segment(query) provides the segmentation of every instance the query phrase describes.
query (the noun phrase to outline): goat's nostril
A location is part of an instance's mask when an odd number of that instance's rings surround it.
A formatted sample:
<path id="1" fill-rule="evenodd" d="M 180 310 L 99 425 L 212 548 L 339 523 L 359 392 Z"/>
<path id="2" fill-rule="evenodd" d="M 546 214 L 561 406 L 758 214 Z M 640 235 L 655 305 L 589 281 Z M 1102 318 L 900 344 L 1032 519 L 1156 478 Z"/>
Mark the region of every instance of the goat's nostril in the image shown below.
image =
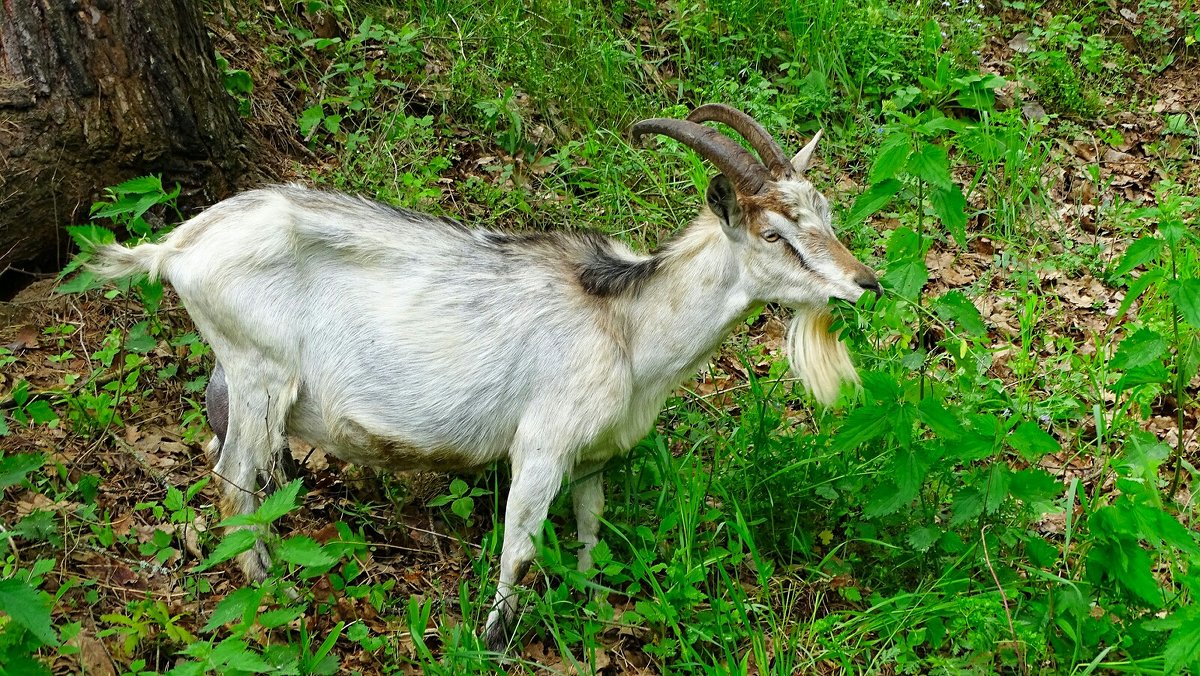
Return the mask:
<path id="1" fill-rule="evenodd" d="M 878 280 L 874 274 L 867 272 L 856 277 L 855 282 L 863 289 L 874 293 L 878 296 L 882 294 L 882 290 Z"/>

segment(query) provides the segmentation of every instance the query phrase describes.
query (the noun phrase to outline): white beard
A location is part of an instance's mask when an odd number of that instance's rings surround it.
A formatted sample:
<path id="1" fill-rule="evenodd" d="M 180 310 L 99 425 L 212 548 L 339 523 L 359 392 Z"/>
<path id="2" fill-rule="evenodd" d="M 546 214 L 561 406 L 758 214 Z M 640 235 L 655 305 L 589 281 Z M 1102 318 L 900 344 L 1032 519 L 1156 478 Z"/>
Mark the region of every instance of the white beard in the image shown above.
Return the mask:
<path id="1" fill-rule="evenodd" d="M 831 329 L 833 317 L 826 306 L 802 306 L 794 309 L 794 317 L 790 323 L 785 341 L 786 349 L 792 373 L 802 381 L 806 388 L 818 402 L 827 406 L 836 402 L 843 382 L 860 383 L 859 377 L 850 357 L 847 347 Z"/>

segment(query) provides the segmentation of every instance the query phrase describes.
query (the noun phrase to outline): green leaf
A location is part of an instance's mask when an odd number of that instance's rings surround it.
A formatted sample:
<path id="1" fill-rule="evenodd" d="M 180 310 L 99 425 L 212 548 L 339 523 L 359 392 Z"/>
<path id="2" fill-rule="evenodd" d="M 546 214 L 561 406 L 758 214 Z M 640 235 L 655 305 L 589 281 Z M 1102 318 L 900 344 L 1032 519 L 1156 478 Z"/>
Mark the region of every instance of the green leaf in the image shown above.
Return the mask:
<path id="1" fill-rule="evenodd" d="M 918 447 L 910 446 L 898 449 L 893 461 L 892 470 L 898 498 L 904 502 L 909 502 L 916 498 L 936 454 L 927 449 L 928 443 L 923 442 L 922 446 Z M 895 423 L 891 424 L 895 430 Z M 908 425 L 912 425 L 911 420 Z"/>
<path id="2" fill-rule="evenodd" d="M 55 292 L 61 294 L 74 294 L 101 288 L 104 286 L 104 281 L 97 278 L 94 273 L 86 269 L 81 271 L 69 280 L 60 284 L 55 288 Z"/>
<path id="3" fill-rule="evenodd" d="M 13 654 L 14 650 L 10 648 L 6 650 L 4 667 L 8 670 L 3 673 L 10 674 L 18 674 L 21 676 L 52 676 L 52 671 L 42 662 L 33 656 L 17 654 Z"/>
<path id="4" fill-rule="evenodd" d="M 8 615 L 12 621 L 25 628 L 44 645 L 57 645 L 58 638 L 51 621 L 51 609 L 49 604 L 44 601 L 41 593 L 25 581 L 13 578 L 0 579 L 0 610 Z"/>
<path id="5" fill-rule="evenodd" d="M 1172 631 L 1166 643 L 1163 655 L 1167 674 L 1183 673 L 1185 667 L 1190 669 L 1192 673 L 1200 673 L 1200 606 L 1193 604 L 1173 613 L 1172 617 L 1178 616 L 1182 622 Z"/>
<path id="6" fill-rule="evenodd" d="M 214 667 L 226 667 L 222 669 L 213 669 L 218 673 L 226 673 L 231 670 L 236 670 L 260 673 L 270 671 L 272 667 L 263 660 L 261 656 L 248 650 L 246 643 L 231 636 L 215 647 L 209 657 L 209 664 Z"/>
<path id="7" fill-rule="evenodd" d="M 1147 365 L 1129 368 L 1111 388 L 1115 391 L 1123 391 L 1135 386 L 1144 384 L 1165 383 L 1170 380 L 1170 375 L 1164 365 L 1158 361 Z"/>
<path id="8" fill-rule="evenodd" d="M 469 520 L 471 514 L 473 510 L 473 500 L 468 497 L 462 497 L 455 500 L 451 506 L 451 510 L 457 515 L 464 520 Z"/>
<path id="9" fill-rule="evenodd" d="M 147 312 L 152 314 L 157 312 L 164 294 L 164 288 L 161 281 L 150 282 L 148 279 L 143 279 L 137 283 L 136 287 Z"/>
<path id="10" fill-rule="evenodd" d="M 427 507 L 440 507 L 445 505 L 457 498 L 450 494 L 443 494 L 432 499 L 427 503 Z"/>
<path id="11" fill-rule="evenodd" d="M 298 123 L 300 131 L 303 136 L 307 136 L 312 132 L 325 116 L 322 105 L 318 104 L 305 109 L 298 119 Z"/>
<path id="12" fill-rule="evenodd" d="M 1190 278 L 1191 279 L 1172 280 L 1167 283 L 1167 289 L 1169 297 L 1175 304 L 1183 318 L 1195 328 L 1200 328 L 1200 279 Z"/>
<path id="13" fill-rule="evenodd" d="M 1019 424 L 1008 437 L 1009 444 L 1027 460 L 1033 461 L 1048 453 L 1060 450 L 1060 444 L 1050 435 L 1039 427 L 1036 423 L 1026 421 Z"/>
<path id="14" fill-rule="evenodd" d="M 834 449 L 842 452 L 856 449 L 867 442 L 884 436 L 890 429 L 888 418 L 886 412 L 875 406 L 866 406 L 853 411 L 843 419 L 843 423 L 832 443 Z"/>
<path id="15" fill-rule="evenodd" d="M 1124 540 L 1119 544 L 1115 542 L 1099 542 L 1094 544 L 1086 559 L 1086 576 L 1092 581 L 1102 580 L 1106 577 L 1127 590 L 1151 608 L 1160 608 L 1163 602 L 1162 590 L 1152 572 L 1153 563 L 1147 552 L 1136 541 Z"/>
<path id="16" fill-rule="evenodd" d="M 1004 464 L 999 462 L 992 465 L 988 474 L 986 497 L 984 508 L 989 515 L 997 511 L 1009 494 L 1009 487 L 1011 476 L 1011 470 Z"/>
<path id="17" fill-rule="evenodd" d="M 949 131 L 957 132 L 963 128 L 963 124 L 951 118 L 943 116 L 939 112 L 937 115 L 919 125 L 917 128 L 919 132 L 926 136 L 939 136 L 942 132 Z"/>
<path id="18" fill-rule="evenodd" d="M 889 237 L 886 249 L 886 259 L 890 262 L 901 262 L 911 258 L 924 259 L 926 250 L 918 233 L 910 228 L 902 226 L 895 229 Z"/>
<path id="19" fill-rule="evenodd" d="M 257 619 L 258 624 L 267 629 L 271 629 L 288 625 L 300 617 L 304 615 L 308 608 L 305 604 L 274 609 L 260 613 Z"/>
<path id="20" fill-rule="evenodd" d="M 259 524 L 266 525 L 274 522 L 297 507 L 297 498 L 303 484 L 298 478 L 281 487 L 265 499 L 254 515 Z"/>
<path id="21" fill-rule="evenodd" d="M 984 506 L 984 495 L 977 487 L 967 486 L 958 492 L 951 505 L 951 525 L 959 526 L 971 519 L 980 515 Z"/>
<path id="22" fill-rule="evenodd" d="M 940 438 L 944 440 L 953 440 L 963 436 L 963 424 L 959 419 L 943 406 L 940 400 L 933 396 L 929 396 L 919 402 L 917 406 L 918 417 Z"/>
<path id="23" fill-rule="evenodd" d="M 1118 462 L 1118 467 L 1127 470 L 1123 475 L 1147 481 L 1152 485 L 1160 466 L 1170 455 L 1170 447 L 1164 442 L 1158 440 L 1154 435 L 1140 431 L 1130 434 L 1129 443 L 1124 445 L 1124 455 Z"/>
<path id="24" fill-rule="evenodd" d="M 866 191 L 859 195 L 849 213 L 843 220 L 844 227 L 851 227 L 861 222 L 887 205 L 895 194 L 899 192 L 903 186 L 901 182 L 892 177 L 880 183 L 874 184 Z"/>
<path id="25" fill-rule="evenodd" d="M 157 339 L 153 336 L 149 334 L 150 326 L 148 321 L 142 321 L 134 325 L 130 330 L 124 343 L 125 349 L 129 352 L 137 354 L 145 354 L 154 349 L 157 345 Z"/>
<path id="26" fill-rule="evenodd" d="M 863 515 L 868 518 L 876 518 L 892 514 L 898 511 L 903 507 L 911 502 L 911 498 L 907 499 L 892 481 L 884 481 L 873 488 L 868 494 L 865 501 Z"/>
<path id="27" fill-rule="evenodd" d="M 1116 322 L 1120 320 L 1126 313 L 1137 299 L 1149 288 L 1165 277 L 1165 271 L 1157 268 L 1149 271 L 1137 278 L 1127 287 L 1127 291 L 1116 313 L 1111 321 Z"/>
<path id="28" fill-rule="evenodd" d="M 209 620 L 200 631 L 211 632 L 229 623 L 249 624 L 253 620 L 266 593 L 266 589 L 259 587 L 242 587 L 225 596 L 218 604 Z"/>
<path id="29" fill-rule="evenodd" d="M 39 399 L 29 403 L 25 408 L 25 412 L 35 424 L 50 424 L 58 421 L 58 416 L 47 401 Z"/>
<path id="30" fill-rule="evenodd" d="M 1035 511 L 1049 511 L 1053 506 L 1053 502 L 1065 489 L 1064 484 L 1048 472 L 1039 468 L 1031 467 L 1014 472 L 1009 483 L 1009 490 L 1014 497 L 1028 505 Z"/>
<path id="31" fill-rule="evenodd" d="M 329 676 L 338 672 L 339 657 L 329 654 L 346 626 L 344 621 L 339 621 L 329 632 L 322 644 L 307 662 L 311 671 L 315 674 Z"/>
<path id="32" fill-rule="evenodd" d="M 15 454 L 0 458 L 0 490 L 23 481 L 27 474 L 42 467 L 45 462 L 45 456 L 41 454 Z"/>
<path id="33" fill-rule="evenodd" d="M 965 225 L 967 220 L 965 197 L 958 186 L 953 184 L 948 187 L 935 189 L 930 195 L 930 199 L 934 212 L 954 238 L 960 247 L 966 248 L 967 244 Z"/>
<path id="34" fill-rule="evenodd" d="M 995 104 L 995 95 L 991 88 L 987 88 L 979 86 L 971 86 L 959 91 L 956 100 L 960 105 L 964 107 L 982 111 L 989 111 L 993 109 Z"/>
<path id="35" fill-rule="evenodd" d="M 1171 247 L 1175 247 L 1183 240 L 1184 236 L 1187 232 L 1187 227 L 1183 221 L 1176 217 L 1167 217 L 1165 210 L 1162 214 L 1163 218 L 1158 223 L 1157 232 L 1162 235 L 1167 245 Z"/>
<path id="36" fill-rule="evenodd" d="M 956 322 L 960 328 L 968 334 L 974 336 L 983 336 L 987 334 L 987 329 L 977 308 L 961 291 L 951 291 L 933 301 L 933 306 L 938 315 L 947 320 Z"/>
<path id="37" fill-rule="evenodd" d="M 1164 352 L 1168 346 L 1167 340 L 1157 332 L 1147 329 L 1141 329 L 1125 338 L 1121 343 L 1110 364 L 1112 368 L 1122 370 L 1146 365 L 1157 361 Z"/>
<path id="38" fill-rule="evenodd" d="M 335 135 L 339 132 L 342 119 L 342 116 L 338 115 L 330 115 L 323 118 L 322 125 L 326 131 Z"/>
<path id="39" fill-rule="evenodd" d="M 160 193 L 164 192 L 161 176 L 153 175 L 144 176 L 131 179 L 108 189 L 112 194 L 120 196 L 133 194 L 140 195 L 147 193 Z"/>
<path id="40" fill-rule="evenodd" d="M 916 298 L 928 280 L 928 271 L 923 260 L 914 258 L 888 265 L 884 275 L 880 281 L 884 287 L 902 297 L 910 300 Z"/>
<path id="41" fill-rule="evenodd" d="M 895 177 L 899 170 L 903 167 L 911 149 L 908 135 L 902 132 L 897 132 L 885 139 L 882 145 L 869 175 L 869 182 L 874 185 Z"/>
<path id="42" fill-rule="evenodd" d="M 243 95 L 252 93 L 253 89 L 253 82 L 249 73 L 244 70 L 227 70 L 224 75 L 224 85 L 226 90 L 234 95 L 243 94 Z"/>
<path id="43" fill-rule="evenodd" d="M 909 159 L 907 169 L 910 173 L 931 185 L 948 191 L 953 185 L 947 151 L 940 146 L 930 143 L 922 143 Z"/>
<path id="44" fill-rule="evenodd" d="M 229 533 L 224 536 L 208 558 L 203 561 L 196 571 L 200 572 L 233 558 L 253 547 L 259 538 L 255 530 L 241 529 Z"/>
<path id="45" fill-rule="evenodd" d="M 906 539 L 910 546 L 920 552 L 925 552 L 929 550 L 941 535 L 941 531 L 932 527 L 925 526 L 917 528 L 909 532 Z"/>
<path id="46" fill-rule="evenodd" d="M 277 550 L 277 556 L 281 559 L 296 566 L 307 567 L 326 567 L 336 563 L 337 559 L 325 552 L 320 544 L 308 536 L 294 536 L 281 542 Z"/>
<path id="47" fill-rule="evenodd" d="M 1109 274 L 1110 279 L 1127 274 L 1136 268 L 1147 263 L 1155 258 L 1161 250 L 1164 243 L 1161 239 L 1151 236 L 1136 239 L 1127 249 L 1120 263 Z"/>
<path id="48" fill-rule="evenodd" d="M 66 226 L 65 228 L 72 240 L 81 251 L 90 251 L 101 245 L 112 244 L 117 240 L 113 231 L 97 224 L 89 224 L 78 226 Z"/>

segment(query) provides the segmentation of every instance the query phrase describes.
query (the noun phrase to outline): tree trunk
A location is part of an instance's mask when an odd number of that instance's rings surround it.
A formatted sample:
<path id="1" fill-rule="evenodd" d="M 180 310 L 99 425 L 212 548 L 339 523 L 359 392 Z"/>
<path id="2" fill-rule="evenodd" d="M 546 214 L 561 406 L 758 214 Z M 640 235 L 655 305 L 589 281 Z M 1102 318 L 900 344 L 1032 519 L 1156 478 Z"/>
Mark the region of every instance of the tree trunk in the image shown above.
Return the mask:
<path id="1" fill-rule="evenodd" d="M 0 0 L 0 221 L 0 271 L 15 265 L 51 266 L 61 261 L 68 248 L 61 226 L 87 222 L 90 204 L 109 186 L 139 175 L 162 173 L 165 185 L 183 184 L 183 203 L 208 204 L 230 193 L 248 160 L 243 142 L 245 129 L 214 62 L 213 50 L 197 7 L 187 0 Z"/>

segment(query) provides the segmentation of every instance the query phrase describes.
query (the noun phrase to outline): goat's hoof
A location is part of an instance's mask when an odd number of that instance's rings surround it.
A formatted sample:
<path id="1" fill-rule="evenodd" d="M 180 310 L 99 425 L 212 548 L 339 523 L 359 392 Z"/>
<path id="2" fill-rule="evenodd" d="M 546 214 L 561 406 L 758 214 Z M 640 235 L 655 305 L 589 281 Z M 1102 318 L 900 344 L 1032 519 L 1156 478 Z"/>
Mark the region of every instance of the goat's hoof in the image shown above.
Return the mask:
<path id="1" fill-rule="evenodd" d="M 484 641 L 488 650 L 501 654 L 505 653 L 509 645 L 507 623 L 499 618 L 497 618 L 488 623 L 485 632 Z"/>

